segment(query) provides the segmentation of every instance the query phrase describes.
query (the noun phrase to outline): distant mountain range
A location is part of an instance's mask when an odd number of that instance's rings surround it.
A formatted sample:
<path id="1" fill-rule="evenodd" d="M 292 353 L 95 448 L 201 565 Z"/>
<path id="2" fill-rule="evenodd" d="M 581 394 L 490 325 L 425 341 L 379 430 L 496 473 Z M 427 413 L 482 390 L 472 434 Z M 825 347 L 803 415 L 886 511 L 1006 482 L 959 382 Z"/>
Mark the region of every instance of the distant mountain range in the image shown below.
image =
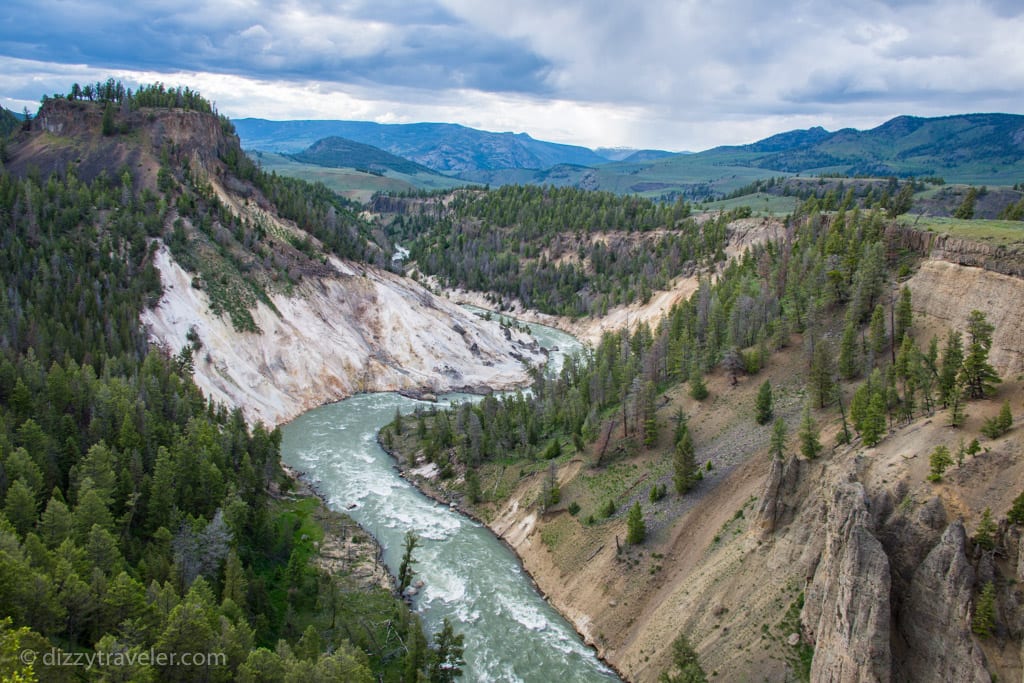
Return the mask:
<path id="1" fill-rule="evenodd" d="M 455 175 L 471 171 L 490 171 L 502 169 L 524 169 L 543 170 L 559 164 L 595 166 L 616 160 L 584 147 L 537 140 L 525 133 L 491 132 L 448 123 L 384 124 L 361 121 L 272 121 L 261 119 L 245 118 L 232 121 L 245 149 L 294 154 L 327 137 L 339 137 L 378 148 L 443 173 Z M 640 154 L 650 158 L 672 154 L 656 150 L 629 150 L 627 156 Z"/>
<path id="2" fill-rule="evenodd" d="M 931 118 L 900 116 L 866 132 L 848 128 L 832 132 L 820 127 L 784 132 L 747 145 L 724 146 L 697 153 L 670 154 L 659 150 L 593 149 L 541 141 L 524 134 L 493 133 L 451 124 L 384 124 L 348 121 L 269 121 L 244 118 L 234 123 L 246 149 L 292 153 L 292 157 L 323 166 L 357 165 L 335 148 L 341 143 L 322 141 L 331 136 L 344 137 L 464 181 L 497 185 L 518 183 L 572 186 L 667 199 L 681 196 L 699 200 L 721 196 L 758 179 L 786 175 L 940 176 L 948 182 L 999 185 L 1011 185 L 1024 180 L 1024 116 L 1008 114 L 969 114 Z M 365 148 L 356 157 L 374 157 Z"/>
<path id="3" fill-rule="evenodd" d="M 999 173 L 1001 168 L 1015 168 L 1024 158 L 1024 116 L 1005 114 L 969 114 L 934 118 L 899 116 L 871 130 L 844 129 L 831 133 L 820 127 L 783 133 L 749 145 L 717 148 L 704 153 L 706 157 L 717 156 L 744 155 L 749 165 L 777 171 L 826 173 L 839 172 L 851 175 L 921 175 L 968 172 Z"/>
<path id="4" fill-rule="evenodd" d="M 967 114 L 932 118 L 900 116 L 866 132 L 847 128 L 832 133 L 820 127 L 785 132 L 748 145 L 725 146 L 690 155 L 677 155 L 642 164 L 611 164 L 598 169 L 597 185 L 603 189 L 657 195 L 676 192 L 699 197 L 729 192 L 757 178 L 796 174 L 812 175 L 833 174 L 876 176 L 940 176 L 948 182 L 1001 185 L 1012 185 L 1024 179 L 1024 116 L 1007 114 Z M 594 177 L 586 177 L 585 182 L 594 182 Z"/>

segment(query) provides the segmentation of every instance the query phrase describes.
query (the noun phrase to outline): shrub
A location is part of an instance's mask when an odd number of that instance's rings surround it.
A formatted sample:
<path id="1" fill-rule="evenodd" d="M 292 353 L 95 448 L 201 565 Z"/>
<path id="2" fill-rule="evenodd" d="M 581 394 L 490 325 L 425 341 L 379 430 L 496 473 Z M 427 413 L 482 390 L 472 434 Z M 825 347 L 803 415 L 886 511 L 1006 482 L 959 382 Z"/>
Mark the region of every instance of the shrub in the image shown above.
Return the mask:
<path id="1" fill-rule="evenodd" d="M 1013 420 L 1009 402 L 1005 401 L 998 415 L 993 418 L 989 418 L 985 420 L 981 430 L 984 435 L 992 439 L 998 438 L 1007 432 L 1013 424 Z"/>

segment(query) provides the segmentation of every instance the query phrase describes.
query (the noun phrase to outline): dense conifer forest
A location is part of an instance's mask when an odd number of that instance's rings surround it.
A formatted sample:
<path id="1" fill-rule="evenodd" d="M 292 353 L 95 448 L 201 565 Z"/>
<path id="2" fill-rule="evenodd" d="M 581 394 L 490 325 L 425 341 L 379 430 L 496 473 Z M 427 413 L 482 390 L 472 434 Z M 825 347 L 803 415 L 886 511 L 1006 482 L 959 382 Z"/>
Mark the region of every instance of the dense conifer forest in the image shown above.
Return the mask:
<path id="1" fill-rule="evenodd" d="M 987 360 L 993 327 L 976 311 L 966 329 L 951 332 L 945 340 L 912 337 L 910 291 L 898 285 L 916 255 L 889 249 L 884 241 L 885 215 L 882 209 L 819 214 L 817 201 L 812 197 L 789 219 L 782 238 L 753 246 L 740 258 L 730 261 L 715 279 L 703 278 L 695 295 L 670 309 L 653 328 L 646 324 L 605 334 L 593 351 L 570 359 L 555 377 L 536 371 L 532 391 L 400 418 L 382 437 L 407 459 L 421 454 L 439 466 L 443 478 L 464 475 L 459 488 L 473 504 L 488 499 L 489 492 L 481 489 L 478 469 L 486 463 L 525 464 L 585 452 L 591 467 L 601 467 L 625 454 L 660 444 L 666 458 L 672 458 L 677 494 L 685 494 L 700 477 L 685 414 L 676 415 L 671 425 L 659 425 L 655 416 L 660 393 L 683 382 L 698 401 L 707 396 L 703 375 L 717 368 L 731 375 L 757 375 L 774 351 L 799 341 L 808 376 L 806 391 L 809 408 L 842 411 L 841 441 L 859 436 L 867 446 L 876 444 L 893 424 L 905 423 L 918 416 L 989 395 L 998 379 Z M 804 456 L 815 457 L 822 451 L 813 420 L 808 416 L 799 433 Z M 766 424 L 771 418 L 771 386 L 764 385 L 757 419 Z M 669 448 L 659 435 L 663 430 L 672 433 Z M 616 513 L 615 506 L 596 512 L 598 517 Z M 785 442 L 786 424 L 780 424 L 778 442 Z M 665 495 L 660 490 L 650 493 L 653 504 Z"/>
<path id="2" fill-rule="evenodd" d="M 602 315 L 615 305 L 649 300 L 655 290 L 667 289 L 672 280 L 703 261 L 722 259 L 728 223 L 750 211 L 725 212 L 700 224 L 691 217 L 689 205 L 681 200 L 673 204 L 661 204 L 642 198 L 568 188 L 525 186 L 507 186 L 491 191 L 458 191 L 443 212 L 399 215 L 389 224 L 389 235 L 410 249 L 410 257 L 424 274 L 437 276 L 443 284 L 491 293 L 500 303 L 516 298 L 527 308 L 565 316 Z"/>
<path id="3" fill-rule="evenodd" d="M 212 249 L 254 297 L 276 272 L 284 280 L 301 276 L 295 267 L 324 260 L 311 241 L 293 246 L 308 259 L 275 264 L 261 226 L 240 221 L 217 200 L 176 150 L 165 148 L 156 191 L 126 169 L 80 180 L 73 167 L 49 176 L 0 173 L 0 638 L 4 666 L 20 668 L 24 680 L 79 680 L 82 667 L 47 668 L 41 657 L 48 651 L 121 657 L 113 667 L 94 666 L 87 675 L 98 680 L 354 680 L 446 680 L 458 655 L 454 632 L 440 635 L 438 656 L 409 609 L 387 590 L 357 585 L 342 574 L 329 574 L 316 566 L 314 540 L 324 534 L 319 500 L 294 495 L 279 463 L 280 432 L 258 424 L 250 429 L 240 413 L 206 401 L 191 379 L 192 361 L 202 342 L 171 352 L 151 347 L 138 318 L 161 297 L 160 275 L 152 263 L 157 238 L 165 238 L 185 266 L 205 278 L 198 256 Z M 277 210 L 314 234 L 333 254 L 372 259 L 379 250 L 367 240 L 349 205 L 323 188 L 263 174 L 237 150 L 237 141 L 222 158 L 239 182 L 249 180 L 277 206 Z M 133 94 L 113 83 L 73 90 L 67 97 L 93 108 L 128 102 L 129 108 L 184 107 L 213 116 L 211 105 L 194 92 L 151 87 Z M 139 654 L 180 655 L 186 652 L 217 655 L 199 669 L 137 658 Z M 134 120 L 120 109 L 113 116 L 111 135 L 121 135 Z M 40 656 L 31 672 L 12 658 L 28 647 Z M 240 329 L 247 327 L 245 299 L 238 308 L 225 308 Z"/>

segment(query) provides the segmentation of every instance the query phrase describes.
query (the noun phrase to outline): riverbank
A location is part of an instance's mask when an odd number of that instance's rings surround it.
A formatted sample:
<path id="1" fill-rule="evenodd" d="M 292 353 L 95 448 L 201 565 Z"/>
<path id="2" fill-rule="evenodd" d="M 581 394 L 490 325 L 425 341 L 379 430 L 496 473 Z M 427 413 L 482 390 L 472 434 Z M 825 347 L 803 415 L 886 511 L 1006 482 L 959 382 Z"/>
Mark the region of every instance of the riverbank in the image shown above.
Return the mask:
<path id="1" fill-rule="evenodd" d="M 319 503 L 313 514 L 314 521 L 322 527 L 324 536 L 317 546 L 316 567 L 331 575 L 343 572 L 355 582 L 358 588 L 366 589 L 379 587 L 397 595 L 397 582 L 383 561 L 383 548 L 374 536 L 354 519 L 343 512 L 331 508 L 325 494 L 305 474 L 281 462 L 281 467 L 291 486 L 290 490 L 271 491 L 271 495 L 279 500 L 294 500 L 304 498 L 315 498 Z"/>
<path id="2" fill-rule="evenodd" d="M 595 655 L 573 628 L 537 591 L 514 553 L 484 526 L 424 495 L 395 470 L 393 458 L 377 445 L 377 431 L 391 420 L 397 410 L 407 414 L 423 403 L 391 393 L 366 394 L 307 412 L 282 429 L 282 461 L 314 480 L 331 506 L 346 512 L 377 538 L 383 549 L 383 561 L 395 573 L 401 562 L 406 531 L 413 531 L 421 539 L 414 554 L 416 576 L 425 583 L 412 600 L 427 632 L 438 632 L 447 618 L 465 638 L 465 680 L 516 680 L 528 683 L 552 680 L 585 683 L 601 680 L 619 680 Z"/>
<path id="3" fill-rule="evenodd" d="M 462 495 L 441 487 L 434 478 L 428 477 L 419 472 L 427 468 L 427 464 L 418 462 L 415 467 L 403 461 L 395 449 L 384 443 L 381 430 L 376 434 L 379 447 L 390 456 L 394 462 L 394 468 L 399 475 L 423 495 L 438 503 L 446 506 L 487 529 L 496 539 L 514 555 L 520 568 L 536 592 L 571 625 L 582 640 L 593 652 L 595 657 L 623 681 L 628 681 L 623 672 L 607 659 L 588 633 L 583 632 L 577 623 L 568 615 L 559 609 L 550 596 L 538 583 L 538 579 L 526 565 L 524 559 L 513 544 L 509 542 L 501 531 L 493 526 L 494 520 L 487 521 L 472 507 L 466 504 Z"/>

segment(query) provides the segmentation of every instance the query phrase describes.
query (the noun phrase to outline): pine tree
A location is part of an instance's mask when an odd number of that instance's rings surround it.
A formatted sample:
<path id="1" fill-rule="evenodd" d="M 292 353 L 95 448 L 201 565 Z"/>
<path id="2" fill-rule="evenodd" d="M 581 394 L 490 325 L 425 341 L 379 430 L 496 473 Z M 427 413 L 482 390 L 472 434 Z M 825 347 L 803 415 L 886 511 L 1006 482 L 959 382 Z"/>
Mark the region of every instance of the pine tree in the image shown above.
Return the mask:
<path id="1" fill-rule="evenodd" d="M 995 625 L 995 591 L 993 581 L 988 581 L 985 585 L 975 605 L 975 612 L 972 622 L 972 630 L 975 634 L 986 637 L 991 635 Z"/>
<path id="2" fill-rule="evenodd" d="M 1023 490 L 1019 496 L 1014 500 L 1011 508 L 1007 515 L 1008 518 L 1011 523 L 1019 525 L 1024 525 L 1024 492 Z"/>
<path id="3" fill-rule="evenodd" d="M 428 676 L 431 683 L 451 683 L 462 674 L 462 667 L 465 663 L 464 658 L 464 635 L 456 634 L 447 616 L 443 621 L 442 629 L 434 635 L 434 650 L 429 667 Z"/>
<path id="4" fill-rule="evenodd" d="M 799 434 L 802 455 L 808 459 L 814 459 L 821 453 L 822 447 L 819 438 L 819 433 L 818 428 L 812 416 L 810 406 L 805 406 Z"/>
<path id="5" fill-rule="evenodd" d="M 233 548 L 229 553 L 225 564 L 224 575 L 224 583 L 222 593 L 222 600 L 230 600 L 244 610 L 247 608 L 248 583 L 242 565 L 236 552 Z"/>
<path id="6" fill-rule="evenodd" d="M 466 473 L 465 477 L 466 489 L 466 494 L 470 503 L 475 504 L 480 502 L 482 494 L 479 477 L 475 469 L 469 468 Z"/>
<path id="7" fill-rule="evenodd" d="M 870 447 L 876 446 L 881 440 L 885 430 L 886 412 L 884 396 L 881 392 L 875 392 L 872 396 L 867 408 L 867 412 L 862 425 L 861 433 L 864 445 Z"/>
<path id="8" fill-rule="evenodd" d="M 897 344 L 901 343 L 904 337 L 910 336 L 910 332 L 913 320 L 912 299 L 911 291 L 908 286 L 904 285 L 901 290 L 900 297 L 895 314 L 895 320 L 894 343 Z"/>
<path id="9" fill-rule="evenodd" d="M 546 509 L 555 505 L 560 501 L 560 490 L 557 478 L 557 470 L 555 462 L 550 462 L 545 479 L 542 496 L 543 502 L 543 507 Z"/>
<path id="10" fill-rule="evenodd" d="M 691 490 L 697 480 L 697 466 L 695 458 L 695 451 L 690 432 L 686 428 L 676 447 L 673 459 L 673 466 L 674 472 L 673 481 L 677 493 L 681 495 Z"/>
<path id="11" fill-rule="evenodd" d="M 673 416 L 674 427 L 673 440 L 673 444 L 678 444 L 681 439 L 688 428 L 688 417 L 681 407 L 678 406 Z"/>
<path id="12" fill-rule="evenodd" d="M 992 343 L 992 333 L 995 327 L 988 323 L 983 312 L 974 309 L 969 315 L 968 326 L 968 335 L 969 341 L 966 353 L 962 363 L 961 376 L 966 391 L 971 398 L 979 399 L 992 394 L 995 390 L 995 385 L 1001 381 L 995 370 L 988 362 L 988 356 Z"/>
<path id="13" fill-rule="evenodd" d="M 695 370 L 689 379 L 690 391 L 691 397 L 698 401 L 702 401 L 708 397 L 709 393 L 703 375 L 699 370 Z"/>
<path id="14" fill-rule="evenodd" d="M 114 117 L 114 107 L 112 102 L 107 102 L 104 111 L 102 119 L 102 134 L 105 136 L 111 136 L 117 134 L 117 128 Z"/>
<path id="15" fill-rule="evenodd" d="M 876 360 L 882 358 L 887 347 L 888 339 L 885 322 L 885 314 L 883 306 L 880 302 L 874 309 L 869 327 L 869 347 L 873 353 Z"/>
<path id="16" fill-rule="evenodd" d="M 947 336 L 945 346 L 943 350 L 939 372 L 938 389 L 943 402 L 943 407 L 948 407 L 953 390 L 960 391 L 957 382 L 963 360 L 963 354 L 962 335 L 957 331 L 951 330 Z"/>
<path id="17" fill-rule="evenodd" d="M 403 432 L 402 414 L 399 408 L 396 407 L 394 419 L 394 434 L 397 436 L 401 436 Z"/>
<path id="18" fill-rule="evenodd" d="M 38 515 L 36 499 L 30 488 L 19 478 L 8 488 L 3 511 L 7 518 L 22 537 L 35 525 Z"/>
<path id="19" fill-rule="evenodd" d="M 785 421 L 780 417 L 775 420 L 773 427 L 770 445 L 770 450 L 774 458 L 780 460 L 784 458 L 787 433 Z"/>
<path id="20" fill-rule="evenodd" d="M 861 370 L 858 352 L 858 328 L 852 317 L 848 316 L 845 324 L 840 343 L 838 366 L 840 375 L 845 379 L 852 379 L 858 376 Z"/>
<path id="21" fill-rule="evenodd" d="M 760 387 L 756 400 L 756 420 L 758 424 L 763 425 L 767 424 L 773 416 L 773 396 L 770 381 L 766 380 Z"/>
<path id="22" fill-rule="evenodd" d="M 681 633 L 672 643 L 672 668 L 676 673 L 663 672 L 659 678 L 659 683 L 707 683 L 707 675 L 701 666 L 696 652 L 685 635 Z"/>
<path id="23" fill-rule="evenodd" d="M 974 536 L 974 542 L 980 547 L 985 550 L 992 550 L 995 546 L 995 534 L 997 531 L 997 526 L 992 517 L 991 509 L 987 507 L 984 511 Z"/>
<path id="24" fill-rule="evenodd" d="M 1000 437 L 1012 428 L 1013 420 L 1009 402 L 1005 400 L 999 414 L 995 417 L 986 419 L 983 424 L 981 430 L 984 435 L 993 439 Z"/>
<path id="25" fill-rule="evenodd" d="M 730 374 L 730 382 L 733 386 L 737 384 L 737 376 L 745 370 L 745 365 L 742 354 L 736 347 L 732 347 L 723 355 L 722 365 L 725 370 Z"/>
<path id="26" fill-rule="evenodd" d="M 946 403 L 949 407 L 949 426 L 956 428 L 962 426 L 966 418 L 964 407 L 964 394 L 962 384 L 958 381 L 956 381 L 946 397 Z"/>
<path id="27" fill-rule="evenodd" d="M 998 426 L 1002 429 L 1003 433 L 1009 431 L 1013 424 L 1013 418 L 1011 409 L 1008 399 L 1003 404 L 997 418 L 998 422 Z"/>
<path id="28" fill-rule="evenodd" d="M 406 653 L 403 665 L 404 680 L 413 683 L 419 683 L 426 678 L 422 670 L 425 666 L 427 658 L 430 652 L 424 635 L 416 620 L 410 620 L 405 637 Z"/>
<path id="29" fill-rule="evenodd" d="M 940 482 L 946 469 L 952 465 L 954 461 L 947 447 L 943 445 L 939 445 L 934 450 L 929 457 L 930 473 L 927 480 L 934 482 Z"/>
<path id="30" fill-rule="evenodd" d="M 411 585 L 414 574 L 413 565 L 416 561 L 413 557 L 413 553 L 419 542 L 417 535 L 411 531 L 407 531 L 405 536 L 403 556 L 400 564 L 398 576 L 398 589 L 399 593 L 403 593 Z"/>
<path id="31" fill-rule="evenodd" d="M 635 502 L 630 510 L 627 520 L 627 534 L 626 539 L 627 543 L 635 545 L 643 542 L 646 535 L 646 529 L 641 507 L 639 502 Z"/>
<path id="32" fill-rule="evenodd" d="M 953 218 L 968 220 L 974 218 L 975 205 L 978 194 L 978 189 L 972 186 L 969 189 L 961 203 L 953 213 Z"/>
<path id="33" fill-rule="evenodd" d="M 663 484 L 659 484 L 656 482 L 649 491 L 649 502 L 656 503 L 665 497 L 666 493 L 666 486 Z"/>
<path id="34" fill-rule="evenodd" d="M 808 382 L 811 396 L 819 408 L 824 408 L 834 400 L 836 387 L 836 375 L 834 354 L 832 346 L 826 339 L 820 339 L 815 346 L 808 378 Z"/>

